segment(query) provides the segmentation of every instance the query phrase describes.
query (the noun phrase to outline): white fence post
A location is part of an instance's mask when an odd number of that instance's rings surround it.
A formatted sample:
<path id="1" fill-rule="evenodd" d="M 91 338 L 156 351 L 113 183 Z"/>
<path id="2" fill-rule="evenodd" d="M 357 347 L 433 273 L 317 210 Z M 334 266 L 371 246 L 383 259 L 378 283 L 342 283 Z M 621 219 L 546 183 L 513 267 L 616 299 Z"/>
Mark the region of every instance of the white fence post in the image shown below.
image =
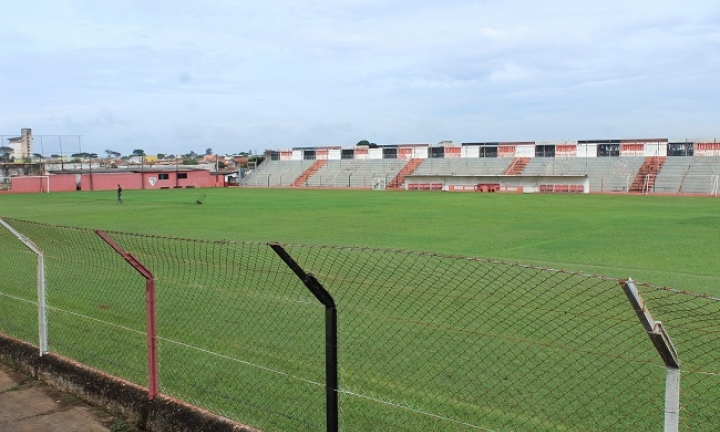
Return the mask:
<path id="1" fill-rule="evenodd" d="M 677 432 L 679 428 L 680 400 L 680 377 L 681 373 L 679 368 L 667 367 L 665 403 L 665 415 L 664 432 Z"/>
<path id="2" fill-rule="evenodd" d="M 18 232 L 0 217 L 0 223 L 37 255 L 37 284 L 38 306 L 39 345 L 40 352 L 40 356 L 48 352 L 47 314 L 46 301 L 44 262 L 44 253 L 34 243 Z"/>
<path id="3" fill-rule="evenodd" d="M 622 286 L 641 323 L 664 362 L 667 368 L 666 380 L 664 432 L 678 432 L 679 428 L 680 408 L 680 371 L 678 355 L 662 323 L 653 319 L 638 291 L 632 279 L 628 279 Z"/>

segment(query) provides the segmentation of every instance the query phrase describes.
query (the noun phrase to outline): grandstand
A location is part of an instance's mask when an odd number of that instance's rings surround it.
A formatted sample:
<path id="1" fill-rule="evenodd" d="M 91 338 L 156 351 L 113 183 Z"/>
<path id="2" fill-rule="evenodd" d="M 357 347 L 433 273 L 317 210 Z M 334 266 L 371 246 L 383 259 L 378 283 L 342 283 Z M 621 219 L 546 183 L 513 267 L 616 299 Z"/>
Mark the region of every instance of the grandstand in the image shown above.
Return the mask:
<path id="1" fill-rule="evenodd" d="M 305 184 L 307 186 L 330 187 L 370 188 L 380 179 L 388 183 L 397 175 L 407 162 L 402 160 L 394 159 L 368 159 L 364 160 L 329 160 L 316 174 L 309 178 Z"/>
<path id="2" fill-rule="evenodd" d="M 486 175 L 502 175 L 508 165 L 512 161 L 505 158 L 454 158 L 448 159 L 432 158 L 427 160 L 412 174 L 425 175 L 475 175 L 479 174 Z"/>
<path id="3" fill-rule="evenodd" d="M 555 143 L 465 143 L 460 145 L 445 141 L 437 146 L 422 144 L 385 145 L 377 148 L 357 147 L 353 149 L 327 148 L 303 148 L 267 153 L 267 160 L 247 176 L 245 184 L 249 186 L 283 187 L 373 188 L 380 183 L 390 188 L 412 190 L 458 190 L 531 192 L 576 191 L 595 193 L 648 193 L 717 195 L 720 172 L 720 144 L 708 140 L 693 142 L 669 143 L 667 139 L 652 138 L 625 140 L 599 140 Z M 499 185 L 496 189 L 480 185 Z M 433 185 L 426 188 L 418 185 Z"/>
<path id="4" fill-rule="evenodd" d="M 286 187 L 291 185 L 294 181 L 299 176 L 315 162 L 313 161 L 297 160 L 283 161 L 284 162 L 267 160 L 256 170 L 254 171 L 252 176 L 246 179 L 246 185 L 251 186 Z"/>
<path id="5" fill-rule="evenodd" d="M 655 192 L 662 193 L 705 194 L 709 193 L 716 195 L 718 186 L 718 178 L 720 175 L 720 157 L 714 156 L 680 156 L 668 158 L 662 169 L 655 184 Z"/>

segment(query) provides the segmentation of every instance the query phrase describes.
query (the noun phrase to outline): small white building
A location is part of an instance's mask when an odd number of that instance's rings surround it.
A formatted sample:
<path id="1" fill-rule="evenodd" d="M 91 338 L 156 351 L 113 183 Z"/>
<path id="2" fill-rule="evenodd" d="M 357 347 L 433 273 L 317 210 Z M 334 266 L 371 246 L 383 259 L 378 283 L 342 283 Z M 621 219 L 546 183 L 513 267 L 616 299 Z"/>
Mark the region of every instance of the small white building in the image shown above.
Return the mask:
<path id="1" fill-rule="evenodd" d="M 11 156 L 17 160 L 24 158 L 28 158 L 32 157 L 33 151 L 33 143 L 32 132 L 30 128 L 23 128 L 21 131 L 21 136 L 8 138 L 8 147 L 12 148 Z"/>

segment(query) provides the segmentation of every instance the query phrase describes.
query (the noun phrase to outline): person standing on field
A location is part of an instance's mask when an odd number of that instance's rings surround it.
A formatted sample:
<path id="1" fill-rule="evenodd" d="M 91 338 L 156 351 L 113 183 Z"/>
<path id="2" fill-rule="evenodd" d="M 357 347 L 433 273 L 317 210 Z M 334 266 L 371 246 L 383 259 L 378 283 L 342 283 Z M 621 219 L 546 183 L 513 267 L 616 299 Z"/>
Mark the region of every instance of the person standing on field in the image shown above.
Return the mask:
<path id="1" fill-rule="evenodd" d="M 122 188 L 119 184 L 117 190 L 117 203 L 123 204 L 122 203 Z"/>

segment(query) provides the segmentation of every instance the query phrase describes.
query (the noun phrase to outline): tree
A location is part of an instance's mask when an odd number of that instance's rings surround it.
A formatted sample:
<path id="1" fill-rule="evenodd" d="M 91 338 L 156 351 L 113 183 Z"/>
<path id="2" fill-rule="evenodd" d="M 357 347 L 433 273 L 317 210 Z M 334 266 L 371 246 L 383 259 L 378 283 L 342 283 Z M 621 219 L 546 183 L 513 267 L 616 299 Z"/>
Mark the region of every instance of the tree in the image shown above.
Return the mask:
<path id="1" fill-rule="evenodd" d="M 207 148 L 205 151 L 205 155 L 212 155 L 213 153 L 212 148 Z"/>
<path id="2" fill-rule="evenodd" d="M 372 143 L 367 140 L 362 140 L 358 142 L 356 146 L 366 146 L 370 148 L 378 148 L 378 147 L 376 143 Z"/>
<path id="3" fill-rule="evenodd" d="M 157 156 L 157 158 L 158 160 L 162 160 L 166 158 L 166 155 L 162 153 L 158 153 Z"/>
<path id="4" fill-rule="evenodd" d="M 109 150 L 105 150 L 106 153 L 108 158 L 116 159 L 120 157 L 121 155 L 122 154 L 113 150 L 107 149 Z"/>
<path id="5" fill-rule="evenodd" d="M 10 147 L 4 146 L 0 146 L 0 161 L 7 162 L 11 160 L 10 156 L 14 150 Z"/>
<path id="6" fill-rule="evenodd" d="M 143 149 L 134 149 L 132 155 L 135 156 L 146 156 L 146 155 Z"/>
<path id="7" fill-rule="evenodd" d="M 86 157 L 87 153 L 74 153 L 69 156 L 74 159 L 71 160 L 75 163 L 80 162 L 80 170 L 82 170 L 82 160 Z"/>
<path id="8" fill-rule="evenodd" d="M 255 155 L 253 156 L 249 156 L 248 158 L 248 162 L 254 162 L 256 167 L 257 166 L 259 165 L 267 158 L 264 156 L 259 155 Z"/>

